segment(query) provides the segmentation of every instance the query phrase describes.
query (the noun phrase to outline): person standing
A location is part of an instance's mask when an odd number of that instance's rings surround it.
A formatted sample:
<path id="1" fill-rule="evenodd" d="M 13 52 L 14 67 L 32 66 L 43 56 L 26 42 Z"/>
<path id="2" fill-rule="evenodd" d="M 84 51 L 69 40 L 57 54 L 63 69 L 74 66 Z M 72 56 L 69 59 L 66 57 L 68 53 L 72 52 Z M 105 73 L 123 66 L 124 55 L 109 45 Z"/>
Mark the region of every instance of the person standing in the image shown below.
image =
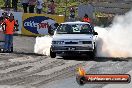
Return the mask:
<path id="1" fill-rule="evenodd" d="M 29 2 L 29 13 L 34 13 L 34 10 L 37 0 L 29 0 L 28 4 Z"/>
<path id="2" fill-rule="evenodd" d="M 75 11 L 74 7 L 70 7 L 70 14 L 69 19 L 72 21 L 76 20 L 75 19 Z"/>
<path id="3" fill-rule="evenodd" d="M 19 27 L 18 26 L 18 25 L 14 19 L 14 18 L 13 14 L 10 14 L 8 19 L 5 19 L 2 25 L 3 27 L 5 24 L 5 30 L 3 29 L 4 30 L 5 38 L 4 52 L 8 52 L 7 53 L 11 52 L 11 48 L 13 44 L 13 34 L 15 30 L 14 29 L 15 26 Z"/>
<path id="4" fill-rule="evenodd" d="M 11 1 L 9 0 L 2 0 L 6 3 L 5 4 L 4 3 L 5 7 L 10 7 L 11 5 Z"/>
<path id="5" fill-rule="evenodd" d="M 15 9 L 13 10 L 17 12 L 17 6 L 18 0 L 12 0 L 12 7 Z"/>
<path id="6" fill-rule="evenodd" d="M 40 14 L 42 13 L 42 9 L 44 4 L 43 0 L 37 0 L 37 13 Z"/>
<path id="7" fill-rule="evenodd" d="M 53 0 L 51 0 L 49 5 L 48 6 L 48 14 L 55 14 L 55 8 L 56 6 Z"/>
<path id="8" fill-rule="evenodd" d="M 23 7 L 24 13 L 27 13 L 28 12 L 27 7 L 28 9 L 28 4 L 29 0 L 21 0 L 21 3 Z"/>
<path id="9" fill-rule="evenodd" d="M 8 13 L 7 12 L 3 12 L 1 18 L 0 19 L 0 23 L 2 27 L 3 32 L 4 30 L 3 31 L 4 27 L 2 25 L 5 19 L 8 19 Z"/>
<path id="10" fill-rule="evenodd" d="M 4 4 L 6 12 L 7 11 L 9 11 L 11 7 L 11 0 L 4 0 L 5 4 Z"/>
<path id="11" fill-rule="evenodd" d="M 84 22 L 92 23 L 91 19 L 89 18 L 87 14 L 85 14 L 82 20 Z"/>
<path id="12" fill-rule="evenodd" d="M 1 18 L 2 22 L 6 19 L 8 19 L 8 13 L 7 12 L 3 12 Z"/>

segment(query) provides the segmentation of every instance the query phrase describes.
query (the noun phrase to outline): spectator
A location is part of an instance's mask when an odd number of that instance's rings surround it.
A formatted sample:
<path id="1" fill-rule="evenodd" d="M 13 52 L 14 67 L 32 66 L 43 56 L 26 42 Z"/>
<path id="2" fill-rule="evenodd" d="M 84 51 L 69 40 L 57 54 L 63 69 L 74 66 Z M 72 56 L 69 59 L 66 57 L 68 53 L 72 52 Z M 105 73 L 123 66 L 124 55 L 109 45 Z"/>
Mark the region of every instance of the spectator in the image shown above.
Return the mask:
<path id="1" fill-rule="evenodd" d="M 34 13 L 34 10 L 37 0 L 29 0 L 29 13 Z"/>
<path id="2" fill-rule="evenodd" d="M 14 11 L 17 11 L 17 6 L 18 0 L 12 0 L 12 6 L 14 9 Z"/>
<path id="3" fill-rule="evenodd" d="M 7 12 L 3 12 L 1 17 L 0 18 L 0 24 L 1 26 L 6 18 L 7 20 L 8 18 L 8 13 Z M 2 25 L 2 30 L 3 30 L 3 26 Z"/>
<path id="4" fill-rule="evenodd" d="M 29 12 L 27 11 L 28 5 L 29 0 L 21 0 L 21 3 L 23 7 L 24 13 L 25 13 Z"/>
<path id="5" fill-rule="evenodd" d="M 94 29 L 94 24 L 90 18 L 89 18 L 87 14 L 85 14 L 82 20 L 83 22 L 87 22 L 91 24 L 92 29 Z"/>
<path id="6" fill-rule="evenodd" d="M 40 14 L 41 14 L 44 3 L 43 0 L 37 0 L 37 13 Z"/>
<path id="7" fill-rule="evenodd" d="M 3 12 L 2 14 L 2 18 L 3 20 L 8 19 L 8 13 L 7 12 Z"/>
<path id="8" fill-rule="evenodd" d="M 56 5 L 55 5 L 53 0 L 51 0 L 49 5 L 48 6 L 48 14 L 55 14 L 55 9 Z"/>
<path id="9" fill-rule="evenodd" d="M 87 14 L 85 14 L 84 18 L 81 20 L 84 22 L 92 23 L 90 18 L 89 18 Z"/>
<path id="10" fill-rule="evenodd" d="M 5 4 L 5 7 L 11 7 L 11 1 L 9 0 L 4 0 Z"/>
<path id="11" fill-rule="evenodd" d="M 4 0 L 5 4 L 4 4 L 6 12 L 7 11 L 9 11 L 9 9 L 11 6 L 11 0 Z"/>
<path id="12" fill-rule="evenodd" d="M 75 17 L 75 11 L 74 7 L 70 7 L 70 19 L 74 19 Z"/>
<path id="13" fill-rule="evenodd" d="M 5 19 L 2 25 L 2 26 L 5 25 L 6 26 L 4 31 L 4 29 L 3 28 L 5 35 L 5 39 L 4 52 L 8 52 L 6 53 L 11 52 L 11 48 L 13 44 L 13 39 L 14 27 L 17 26 L 18 26 L 18 25 L 14 19 L 14 18 L 13 14 L 10 14 L 9 19 Z"/>

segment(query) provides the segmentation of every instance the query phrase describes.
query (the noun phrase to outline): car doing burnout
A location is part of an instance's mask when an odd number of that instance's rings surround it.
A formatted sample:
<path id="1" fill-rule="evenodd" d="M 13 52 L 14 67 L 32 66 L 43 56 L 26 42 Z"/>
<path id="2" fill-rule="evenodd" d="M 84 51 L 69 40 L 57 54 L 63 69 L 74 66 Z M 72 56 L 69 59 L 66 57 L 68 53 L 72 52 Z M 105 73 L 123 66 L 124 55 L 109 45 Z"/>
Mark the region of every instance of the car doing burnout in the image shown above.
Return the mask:
<path id="1" fill-rule="evenodd" d="M 57 28 L 54 33 L 52 42 L 50 50 L 50 54 L 51 58 L 55 58 L 57 54 L 58 55 L 63 57 L 67 56 L 80 55 L 84 54 L 90 56 L 92 58 L 94 58 L 96 50 L 96 40 L 98 33 L 94 31 L 94 27 L 89 23 L 85 22 L 64 22 L 66 23 L 61 23 Z"/>

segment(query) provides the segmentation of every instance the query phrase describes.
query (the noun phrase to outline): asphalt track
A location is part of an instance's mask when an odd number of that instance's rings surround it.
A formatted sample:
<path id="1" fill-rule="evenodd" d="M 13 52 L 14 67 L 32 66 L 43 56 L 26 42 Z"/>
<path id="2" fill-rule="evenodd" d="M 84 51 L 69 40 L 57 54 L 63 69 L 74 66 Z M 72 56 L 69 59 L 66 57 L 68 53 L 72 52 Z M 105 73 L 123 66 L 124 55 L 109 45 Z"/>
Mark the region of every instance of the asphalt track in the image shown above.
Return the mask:
<path id="1" fill-rule="evenodd" d="M 0 53 L 0 88 L 102 88 L 106 86 L 108 84 L 87 84 L 83 86 L 78 85 L 75 78 L 76 74 L 76 69 L 78 66 L 82 66 L 86 67 L 87 73 L 92 74 L 120 74 L 130 72 L 128 71 L 132 70 L 132 58 L 116 58 L 108 57 L 110 58 L 100 57 L 96 57 L 96 59 L 94 60 L 89 60 L 89 58 L 83 57 L 66 58 L 64 59 L 60 57 L 54 58 L 49 58 L 51 57 L 35 54 L 33 53 L 35 41 L 35 39 L 34 37 L 14 36 L 14 53 L 10 54 L 8 53 L 2 54 L 4 53 Z"/>

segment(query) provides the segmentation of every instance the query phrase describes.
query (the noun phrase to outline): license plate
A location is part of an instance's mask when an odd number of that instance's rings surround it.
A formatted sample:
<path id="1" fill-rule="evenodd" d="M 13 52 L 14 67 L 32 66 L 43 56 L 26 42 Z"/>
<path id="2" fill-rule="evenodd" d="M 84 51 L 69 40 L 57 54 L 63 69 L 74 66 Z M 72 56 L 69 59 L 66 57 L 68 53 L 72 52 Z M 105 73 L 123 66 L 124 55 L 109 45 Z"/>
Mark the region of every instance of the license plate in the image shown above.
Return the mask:
<path id="1" fill-rule="evenodd" d="M 67 49 L 70 51 L 73 51 L 77 48 L 71 47 Z"/>

